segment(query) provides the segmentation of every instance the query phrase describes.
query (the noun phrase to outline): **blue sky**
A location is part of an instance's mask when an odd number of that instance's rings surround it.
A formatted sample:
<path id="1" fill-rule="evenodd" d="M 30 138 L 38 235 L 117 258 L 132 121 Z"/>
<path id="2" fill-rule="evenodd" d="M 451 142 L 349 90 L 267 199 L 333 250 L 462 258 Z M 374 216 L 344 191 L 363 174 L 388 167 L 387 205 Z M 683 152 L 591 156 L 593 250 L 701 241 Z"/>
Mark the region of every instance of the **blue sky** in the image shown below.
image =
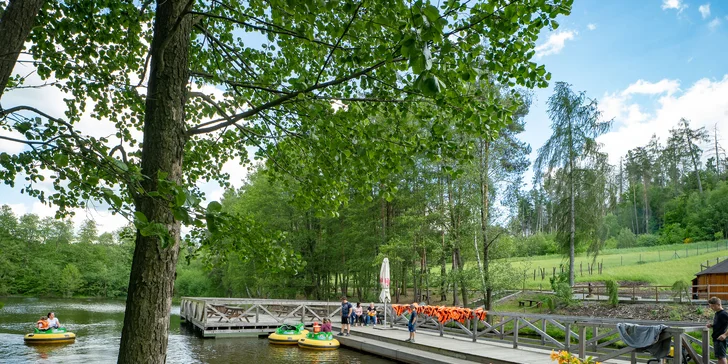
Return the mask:
<path id="1" fill-rule="evenodd" d="M 642 0 L 576 0 L 570 16 L 559 19 L 560 27 L 554 31 L 545 31 L 540 37 L 538 43 L 544 54 L 539 59 L 552 74 L 552 81 L 565 81 L 572 84 L 574 90 L 585 91 L 589 97 L 598 100 L 606 118 L 614 118 L 615 123 L 610 135 L 600 139 L 613 162 L 630 149 L 645 143 L 654 132 L 661 137 L 683 116 L 690 118 L 695 126 L 712 126 L 716 121 L 728 128 L 724 120 L 728 118 L 725 100 L 728 96 L 725 81 L 721 82 L 728 72 L 728 1 Z M 546 114 L 546 102 L 552 91 L 550 87 L 534 91 L 534 100 L 522 139 L 531 144 L 534 150 L 533 157 L 550 134 L 550 122 Z"/>
<path id="2" fill-rule="evenodd" d="M 606 119 L 615 119 L 613 130 L 599 139 L 613 164 L 629 149 L 646 144 L 654 133 L 664 141 L 669 129 L 683 117 L 690 119 L 694 126 L 718 127 L 722 135 L 728 136 L 728 19 L 728 0 L 703 1 L 681 0 L 575 0 L 572 15 L 558 19 L 561 25 L 556 31 L 544 31 L 537 42 L 537 62 L 543 63 L 552 74 L 552 81 L 565 81 L 573 85 L 574 90 L 585 91 L 589 97 L 597 99 Z M 520 137 L 532 146 L 534 160 L 537 150 L 550 135 L 550 124 L 546 112 L 546 102 L 553 88 L 533 90 L 534 98 L 530 113 L 526 118 L 526 130 Z M 51 89 L 45 89 L 40 97 L 31 90 L 8 92 L 2 102 L 7 105 L 14 102 L 40 106 L 52 115 L 63 115 L 62 105 L 46 102 L 50 100 L 59 100 L 64 96 Z M 43 216 L 51 216 L 55 210 L 20 192 L 0 184 L 0 204 L 10 204 L 17 214 L 33 212 Z M 79 211 L 74 221 L 77 225 L 86 217 L 96 219 L 102 231 L 110 231 L 124 224 L 123 218 L 100 211 Z M 96 136 L 113 134 L 113 130 L 93 121 L 78 127 Z M 231 182 L 238 186 L 245 175 L 244 170 L 233 161 L 226 171 L 231 172 Z M 212 183 L 202 187 L 214 200 L 223 192 Z M 12 146 L 0 145 L 0 151 L 12 151 Z M 525 178 L 528 183 L 532 175 L 530 171 Z M 728 140 L 721 138 L 727 149 Z"/>

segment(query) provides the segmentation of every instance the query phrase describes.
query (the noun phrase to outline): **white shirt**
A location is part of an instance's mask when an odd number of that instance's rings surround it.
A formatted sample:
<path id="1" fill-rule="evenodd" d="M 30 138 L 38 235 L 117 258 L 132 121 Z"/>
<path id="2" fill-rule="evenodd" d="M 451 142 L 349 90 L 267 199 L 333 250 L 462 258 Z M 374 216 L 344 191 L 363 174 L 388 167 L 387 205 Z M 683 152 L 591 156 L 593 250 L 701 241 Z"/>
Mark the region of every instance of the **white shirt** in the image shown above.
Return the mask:
<path id="1" fill-rule="evenodd" d="M 49 327 L 52 328 L 56 328 L 60 327 L 60 325 L 58 319 L 55 317 L 51 319 L 50 318 L 48 319 Z"/>

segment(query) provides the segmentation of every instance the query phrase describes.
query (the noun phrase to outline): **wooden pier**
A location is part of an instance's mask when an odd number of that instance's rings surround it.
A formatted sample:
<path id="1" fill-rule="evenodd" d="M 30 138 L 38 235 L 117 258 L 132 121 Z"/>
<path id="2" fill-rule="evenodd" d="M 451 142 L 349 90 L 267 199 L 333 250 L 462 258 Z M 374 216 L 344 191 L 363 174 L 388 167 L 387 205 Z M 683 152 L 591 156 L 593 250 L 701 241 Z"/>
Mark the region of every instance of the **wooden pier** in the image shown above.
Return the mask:
<path id="1" fill-rule="evenodd" d="M 374 327 L 353 327 L 351 336 L 338 337 L 342 345 L 408 363 L 446 363 L 451 364 L 469 362 L 515 364 L 531 363 L 536 364 L 553 363 L 549 356 L 552 350 L 569 352 L 582 358 L 590 356 L 603 363 L 645 363 L 651 359 L 647 353 L 631 348 L 615 349 L 612 345 L 619 340 L 616 327 L 618 323 L 649 325 L 665 324 L 669 327 L 662 332 L 661 340 L 670 340 L 675 352 L 680 353 L 684 347 L 696 364 L 712 364 L 708 356 L 699 356 L 695 346 L 703 353 L 712 353 L 712 341 L 707 328 L 700 323 L 647 321 L 501 312 L 489 312 L 486 320 L 482 321 L 474 317 L 464 322 L 450 321 L 441 323 L 431 317 L 419 315 L 416 343 L 405 343 L 407 317 L 403 314 L 397 317 L 389 306 L 387 314 L 391 324 L 384 331 L 381 324 Z M 183 321 L 189 323 L 205 337 L 242 336 L 259 336 L 268 334 L 284 323 L 302 323 L 309 325 L 329 317 L 335 325 L 340 321 L 340 302 L 258 299 L 195 298 L 183 297 L 179 314 Z M 671 359 L 671 364 L 685 364 L 681 356 Z M 380 304 L 376 309 L 381 312 L 384 307 Z"/>
<path id="2" fill-rule="evenodd" d="M 180 316 L 182 320 L 190 324 L 201 333 L 203 337 L 238 336 L 256 336 L 273 332 L 276 328 L 285 323 L 303 323 L 307 325 L 312 325 L 314 321 L 321 322 L 326 317 L 334 319 L 339 316 L 340 302 L 305 301 L 293 300 L 262 299 L 205 298 L 182 297 L 180 307 Z"/>

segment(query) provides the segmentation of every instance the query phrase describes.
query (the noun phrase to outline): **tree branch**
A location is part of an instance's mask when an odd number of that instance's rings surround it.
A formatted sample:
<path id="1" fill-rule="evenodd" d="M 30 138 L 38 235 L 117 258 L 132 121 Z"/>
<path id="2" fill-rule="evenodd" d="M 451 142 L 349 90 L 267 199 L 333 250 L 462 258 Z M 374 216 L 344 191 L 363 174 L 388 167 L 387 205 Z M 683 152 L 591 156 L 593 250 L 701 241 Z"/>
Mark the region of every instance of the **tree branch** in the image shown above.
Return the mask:
<path id="1" fill-rule="evenodd" d="M 205 128 L 195 127 L 188 129 L 187 136 L 206 133 L 221 129 L 240 120 L 257 114 L 263 111 L 277 106 L 296 97 L 301 94 L 305 94 L 313 91 L 342 83 L 368 73 L 390 62 L 400 62 L 406 59 L 402 57 L 388 61 L 384 60 L 374 65 L 346 76 L 327 82 L 312 86 L 306 89 L 289 93 L 274 100 L 234 116 L 227 121 L 223 123 Z"/>
<path id="2" fill-rule="evenodd" d="M 364 5 L 364 0 L 362 0 L 357 7 L 354 12 L 350 20 L 341 35 L 337 40 L 336 44 L 334 46 L 330 51 L 320 71 L 319 72 L 314 85 L 318 85 L 318 84 L 323 73 L 332 57 L 334 52 L 338 47 L 344 37 L 350 28 L 353 22 L 356 18 L 360 9 Z"/>

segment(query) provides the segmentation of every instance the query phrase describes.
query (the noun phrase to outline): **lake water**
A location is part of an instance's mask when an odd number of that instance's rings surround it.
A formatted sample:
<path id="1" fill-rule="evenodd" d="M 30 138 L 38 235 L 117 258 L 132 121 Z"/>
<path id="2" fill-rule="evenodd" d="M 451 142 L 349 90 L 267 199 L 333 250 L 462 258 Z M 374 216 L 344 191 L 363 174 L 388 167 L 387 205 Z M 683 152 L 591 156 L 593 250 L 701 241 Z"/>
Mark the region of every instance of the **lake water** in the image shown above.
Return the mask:
<path id="1" fill-rule="evenodd" d="M 0 298 L 4 305 L 0 312 L 0 363 L 70 362 L 75 363 L 109 363 L 116 362 L 122 327 L 125 307 L 124 301 L 88 299 Z M 173 306 L 169 338 L 167 363 L 225 363 L 244 362 L 260 364 L 271 363 L 394 363 L 383 358 L 343 348 L 329 352 L 305 350 L 296 347 L 283 347 L 269 345 L 266 339 L 246 338 L 201 339 L 185 326 L 180 326 L 179 306 Z M 23 335 L 31 331 L 34 323 L 50 311 L 54 311 L 62 325 L 77 335 L 75 343 L 52 345 L 25 345 Z"/>

